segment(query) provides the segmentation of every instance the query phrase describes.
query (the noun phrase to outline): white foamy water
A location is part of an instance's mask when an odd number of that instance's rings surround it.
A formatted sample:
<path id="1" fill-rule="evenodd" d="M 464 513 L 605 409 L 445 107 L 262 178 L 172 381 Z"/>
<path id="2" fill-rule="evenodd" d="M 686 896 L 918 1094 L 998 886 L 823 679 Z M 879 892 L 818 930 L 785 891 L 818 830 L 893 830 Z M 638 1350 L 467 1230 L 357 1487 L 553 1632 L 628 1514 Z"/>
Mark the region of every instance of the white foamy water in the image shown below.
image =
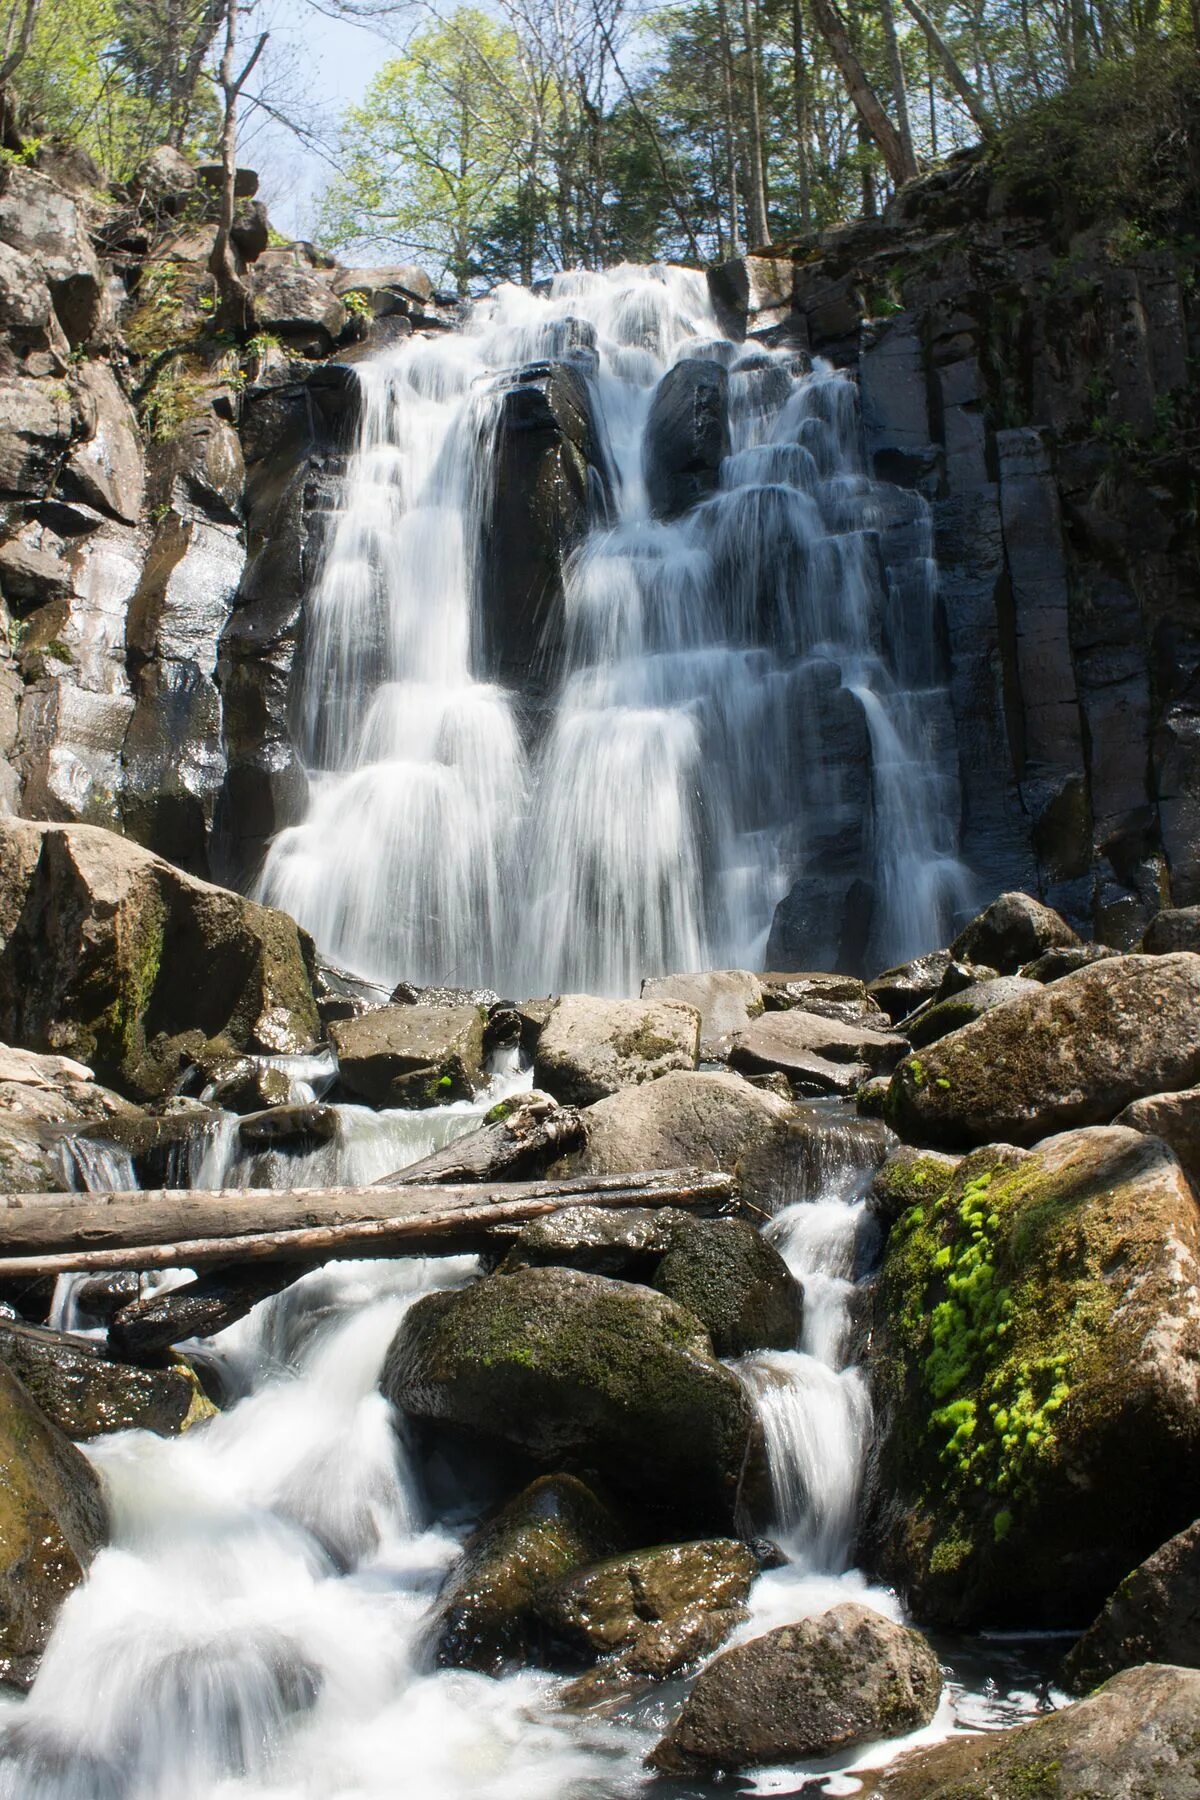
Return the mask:
<path id="1" fill-rule="evenodd" d="M 260 891 L 306 924 L 329 955 L 374 979 L 488 984 L 505 991 L 635 992 L 642 977 L 681 968 L 760 966 L 775 906 L 798 878 L 815 882 L 809 966 L 830 966 L 832 919 L 854 873 L 876 893 L 869 954 L 877 967 L 942 941 L 970 893 L 956 854 L 957 778 L 940 657 L 928 506 L 917 496 L 868 479 L 861 466 L 857 387 L 825 366 L 807 374 L 794 354 L 721 339 L 702 276 L 676 268 L 625 268 L 555 277 L 543 294 L 505 286 L 476 306 L 461 332 L 415 337 L 361 365 L 361 427 L 306 618 L 307 641 L 299 734 L 311 781 L 308 816 L 272 843 Z M 497 424 L 504 395 L 523 369 L 554 358 L 571 362 L 588 386 L 608 492 L 568 567 L 560 646 L 531 669 L 547 707 L 486 678 L 480 544 L 494 495 Z M 656 385 L 672 363 L 694 356 L 728 367 L 732 448 L 715 495 L 670 524 L 650 517 L 642 440 Z"/>

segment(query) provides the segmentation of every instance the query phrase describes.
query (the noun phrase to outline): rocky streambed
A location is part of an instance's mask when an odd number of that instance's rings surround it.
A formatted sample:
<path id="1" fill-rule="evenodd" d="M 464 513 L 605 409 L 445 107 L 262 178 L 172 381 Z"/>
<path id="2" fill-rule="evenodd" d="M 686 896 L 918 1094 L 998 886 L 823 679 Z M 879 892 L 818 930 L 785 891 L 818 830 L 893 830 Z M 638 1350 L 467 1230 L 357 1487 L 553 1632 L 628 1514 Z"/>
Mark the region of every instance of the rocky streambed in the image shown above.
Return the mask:
<path id="1" fill-rule="evenodd" d="M 125 1188 L 150 1222 L 197 1190 L 225 1188 L 247 1235 L 288 1195 L 403 1191 L 404 1172 L 455 1195 L 481 1176 L 605 1183 L 678 1168 L 733 1176 L 718 1205 L 694 1179 L 671 1203 L 572 1204 L 478 1231 L 468 1254 L 325 1262 L 279 1255 L 166 1274 L 86 1267 L 56 1279 L 5 1260 L 0 1325 L 0 1794 L 54 1800 L 245 1797 L 708 1794 L 732 1777 L 749 1791 L 971 1797 L 1197 1795 L 1196 1475 L 1200 1454 L 1197 1156 L 1200 1121 L 1200 919 L 1161 913 L 1133 954 L 1082 943 L 1060 917 L 1023 894 L 1002 895 L 947 948 L 866 982 L 817 972 L 684 974 L 648 981 L 638 1001 L 373 988 L 324 965 L 290 919 L 192 879 L 106 831 L 5 821 L 0 915 L 0 1149 L 12 1249 L 38 1220 L 77 1217 L 76 1262 L 104 1237 L 105 1191 Z"/>

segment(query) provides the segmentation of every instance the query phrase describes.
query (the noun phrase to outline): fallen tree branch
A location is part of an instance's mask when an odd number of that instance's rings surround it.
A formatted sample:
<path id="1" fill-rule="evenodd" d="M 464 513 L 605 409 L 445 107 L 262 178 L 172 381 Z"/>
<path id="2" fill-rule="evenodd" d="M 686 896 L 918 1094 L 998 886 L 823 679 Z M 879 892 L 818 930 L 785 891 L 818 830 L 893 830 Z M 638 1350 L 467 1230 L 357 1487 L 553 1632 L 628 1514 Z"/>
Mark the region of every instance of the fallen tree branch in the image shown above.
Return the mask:
<path id="1" fill-rule="evenodd" d="M 393 1188 L 440 1183 L 476 1182 L 532 1176 L 557 1157 L 582 1146 L 587 1132 L 578 1110 L 562 1106 L 549 1096 L 535 1090 L 512 1101 L 502 1117 L 456 1139 L 421 1160 L 376 1181 L 375 1186 Z"/>
<path id="2" fill-rule="evenodd" d="M 302 1190 L 160 1190 L 110 1194 L 13 1196 L 3 1208 L 3 1239 L 10 1254 L 0 1257 L 0 1277 L 211 1266 L 278 1260 L 311 1262 L 364 1257 L 461 1254 L 482 1248 L 494 1227 L 524 1223 L 572 1204 L 615 1209 L 634 1206 L 719 1207 L 737 1197 L 736 1180 L 725 1174 L 675 1170 L 638 1174 L 577 1177 L 569 1180 L 471 1186 Z M 259 1212 L 259 1230 L 239 1230 L 251 1205 Z"/>

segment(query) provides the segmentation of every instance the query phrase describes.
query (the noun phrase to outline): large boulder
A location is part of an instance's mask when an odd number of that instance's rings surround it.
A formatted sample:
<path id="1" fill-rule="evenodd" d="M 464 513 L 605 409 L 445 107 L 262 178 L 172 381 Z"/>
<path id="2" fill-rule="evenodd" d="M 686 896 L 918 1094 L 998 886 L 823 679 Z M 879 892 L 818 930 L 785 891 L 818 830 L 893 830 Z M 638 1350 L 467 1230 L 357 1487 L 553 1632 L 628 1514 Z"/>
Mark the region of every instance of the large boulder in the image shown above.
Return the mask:
<path id="1" fill-rule="evenodd" d="M 290 917 L 184 874 L 156 856 L 103 829 L 0 818 L 0 1038 L 38 1050 L 65 1052 L 123 1091 L 142 1098 L 162 1093 L 209 1040 L 220 1039 L 226 1048 L 278 1053 L 313 1049 L 319 1029 L 301 935 Z"/>
<path id="2" fill-rule="evenodd" d="M 764 997 L 762 984 L 757 976 L 747 971 L 733 970 L 663 976 L 644 979 L 641 988 L 641 999 L 678 1001 L 695 1007 L 701 1015 L 701 1056 L 714 1059 L 724 1056 L 733 1033 L 744 1028 L 763 1011 Z"/>
<path id="3" fill-rule="evenodd" d="M 1200 1325 L 1193 1292 L 1200 1273 L 1200 1209 L 1176 1160 L 1165 1143 L 1109 1126 L 1065 1133 L 1028 1152 L 996 1145 L 964 1157 L 941 1193 L 942 1173 L 930 1171 L 925 1193 L 891 1229 L 879 1284 L 870 1368 L 880 1429 L 865 1539 L 875 1564 L 908 1598 L 919 1617 L 958 1624 L 1047 1625 L 1093 1613 L 1133 1562 L 1192 1520 L 1200 1471 Z"/>
<path id="4" fill-rule="evenodd" d="M 813 1094 L 852 1092 L 867 1076 L 893 1069 L 908 1049 L 907 1040 L 894 1033 L 874 1030 L 855 1023 L 794 1008 L 787 1011 L 766 1013 L 734 1037 L 729 1059 L 736 1068 L 755 1073 L 777 1070 L 784 1073 L 797 1091 Z"/>
<path id="5" fill-rule="evenodd" d="M 1200 1522 L 1188 1526 L 1147 1558 L 1122 1581 L 1065 1661 L 1064 1677 L 1068 1686 L 1079 1692 L 1087 1692 L 1123 1669 L 1154 1661 L 1200 1669 Z"/>
<path id="6" fill-rule="evenodd" d="M 662 378 L 653 397 L 643 439 L 643 469 L 652 511 L 657 518 L 673 519 L 717 490 L 721 462 L 730 452 L 729 383 L 727 371 L 716 362 L 688 358 L 675 364 Z"/>
<path id="7" fill-rule="evenodd" d="M 784 1138 L 793 1110 L 788 1102 L 734 1074 L 686 1070 L 670 1073 L 635 1088 L 626 1088 L 587 1108 L 583 1115 L 588 1140 L 577 1165 L 579 1172 L 595 1174 L 626 1173 L 683 1167 L 732 1172 L 740 1158 L 755 1147 Z"/>
<path id="8" fill-rule="evenodd" d="M 78 419 L 69 390 L 61 384 L 31 379 L 18 374 L 0 373 L 0 415 L 4 420 L 4 429 L 0 436 L 0 493 L 41 497 L 73 439 Z"/>
<path id="9" fill-rule="evenodd" d="M 1168 954 L 1183 951 L 1200 952 L 1200 906 L 1163 909 L 1151 920 L 1142 938 L 1141 949 L 1149 954 Z"/>
<path id="10" fill-rule="evenodd" d="M 434 1627 L 437 1661 L 444 1666 L 468 1667 L 492 1674 L 535 1653 L 545 1633 L 536 1606 L 544 1591 L 574 1571 L 616 1552 L 624 1537 L 617 1520 L 582 1481 L 562 1474 L 539 1477 L 471 1538 L 439 1597 Z"/>
<path id="11" fill-rule="evenodd" d="M 703 1220 L 684 1218 L 673 1229 L 667 1250 L 651 1277 L 653 1286 L 696 1316 L 710 1335 L 716 1353 L 722 1357 L 737 1357 L 761 1349 L 792 1350 L 798 1343 L 802 1319 L 803 1292 L 778 1251 L 752 1225 L 741 1219 Z"/>
<path id="12" fill-rule="evenodd" d="M 935 1712 L 943 1682 L 937 1656 L 921 1635 L 853 1602 L 726 1650 L 703 1670 L 675 1722 L 647 1760 L 660 1773 L 692 1776 L 830 1756 L 875 1739 L 901 1736 L 927 1723 Z"/>
<path id="13" fill-rule="evenodd" d="M 674 1229 L 689 1216 L 674 1207 L 605 1209 L 587 1205 L 565 1206 L 522 1227 L 499 1266 L 503 1274 L 534 1267 L 576 1268 L 584 1272 L 649 1283 L 652 1274 L 670 1246 Z"/>
<path id="14" fill-rule="evenodd" d="M 1200 1698 L 1200 1673 L 1163 1664 L 1150 1664 L 1123 1672 L 1086 1700 L 1012 1729 L 975 1735 L 956 1735 L 939 1744 L 909 1753 L 881 1772 L 865 1778 L 865 1800 L 1155 1800 L 1193 1800 L 1200 1788 L 1200 1753 L 1195 1724 Z"/>
<path id="15" fill-rule="evenodd" d="M 760 1475 L 758 1422 L 744 1387 L 714 1356 L 708 1336 L 692 1314 L 651 1290 L 571 1270 L 535 1268 L 495 1275 L 463 1290 L 426 1296 L 409 1311 L 388 1352 L 382 1379 L 383 1390 L 402 1411 L 523 1452 L 544 1470 L 590 1470 L 644 1507 L 695 1529 L 728 1528 L 739 1511 L 743 1486 Z"/>
<path id="16" fill-rule="evenodd" d="M 80 207 L 74 198 L 46 176 L 11 160 L 0 171 L 0 240 L 37 261 L 48 282 L 58 319 L 72 346 L 84 345 L 96 332 L 104 316 L 105 293 L 100 266 L 88 236 Z"/>
<path id="17" fill-rule="evenodd" d="M 303 343 L 327 352 L 344 331 L 349 319 L 347 309 L 326 278 L 312 269 L 290 258 L 274 262 L 261 261 L 255 266 L 251 279 L 255 317 L 260 328 L 298 339 Z"/>
<path id="18" fill-rule="evenodd" d="M 83 422 L 84 440 L 74 449 L 62 474 L 62 491 L 126 523 L 137 524 L 141 517 L 145 480 L 141 441 L 132 408 L 107 361 L 86 362 L 75 377 L 76 402 Z"/>
<path id="19" fill-rule="evenodd" d="M 981 1017 L 995 1007 L 1036 991 L 1040 983 L 1020 976 L 1005 976 L 970 984 L 945 998 L 928 1002 L 903 1021 L 904 1033 L 914 1050 L 936 1041 Z"/>
<path id="20" fill-rule="evenodd" d="M 850 975 L 821 972 L 798 971 L 794 972 L 768 972 L 759 977 L 766 1009 L 770 1011 L 800 1009 L 806 1012 L 886 1031 L 889 1025 L 888 1016 L 867 992 L 865 982 Z"/>
<path id="21" fill-rule="evenodd" d="M 0 1358 L 57 1428 L 74 1441 L 88 1440 L 106 1433 L 128 1429 L 145 1429 L 162 1436 L 175 1435 L 212 1415 L 214 1410 L 199 1388 L 194 1373 L 182 1363 L 154 1369 L 137 1367 L 110 1359 L 94 1340 L 0 1319 Z"/>
<path id="22" fill-rule="evenodd" d="M 1117 1115 L 1112 1123 L 1159 1137 L 1171 1147 L 1196 1190 L 1200 1195 L 1200 1087 L 1193 1087 L 1175 1093 L 1153 1094 L 1132 1102 Z"/>
<path id="23" fill-rule="evenodd" d="M 999 1140 L 1026 1145 L 1060 1129 L 1109 1121 L 1128 1103 L 1145 1095 L 1192 1086 L 1200 1079 L 1200 955 L 1175 954 L 1158 957 L 1137 955 L 1106 959 L 998 1007 L 942 1040 L 905 1058 L 894 1074 L 887 1104 L 888 1121 L 907 1138 L 956 1148 Z"/>
<path id="24" fill-rule="evenodd" d="M 597 1680 L 578 1685 L 572 1699 L 582 1699 L 632 1677 L 667 1678 L 717 1648 L 746 1614 L 746 1602 L 759 1566 L 752 1551 L 741 1541 L 725 1538 L 662 1546 L 612 1557 L 554 1582 L 540 1594 L 536 1609 L 553 1642 L 562 1646 L 567 1654 L 587 1662 L 604 1658 Z"/>
<path id="25" fill-rule="evenodd" d="M 484 1021 L 483 1009 L 472 1005 L 441 1007 L 418 1005 L 398 1005 L 378 1009 L 358 1017 L 332 1021 L 329 1030 L 338 1058 L 341 1083 L 349 1092 L 377 1106 L 405 1106 L 418 1108 L 470 1098 L 482 1078 Z"/>
<path id="26" fill-rule="evenodd" d="M 89 1563 L 106 1539 L 107 1515 L 99 1479 L 83 1456 L 45 1415 L 7 1367 L 0 1367 L 0 1679 L 24 1685 L 31 1678 L 63 1600 L 82 1580 Z"/>
<path id="27" fill-rule="evenodd" d="M 675 1001 L 606 1000 L 585 995 L 564 995 L 556 1002 L 539 1035 L 535 1059 L 535 1084 L 565 1103 L 587 1106 L 621 1090 L 677 1070 L 695 1070 L 699 1051 L 700 1015 L 696 1007 Z"/>
<path id="28" fill-rule="evenodd" d="M 1012 974 L 1051 948 L 1079 945 L 1079 936 L 1059 914 L 1025 893 L 1012 891 L 1002 894 L 963 928 L 950 947 L 950 957 L 961 962 L 986 965 L 1004 974 Z"/>

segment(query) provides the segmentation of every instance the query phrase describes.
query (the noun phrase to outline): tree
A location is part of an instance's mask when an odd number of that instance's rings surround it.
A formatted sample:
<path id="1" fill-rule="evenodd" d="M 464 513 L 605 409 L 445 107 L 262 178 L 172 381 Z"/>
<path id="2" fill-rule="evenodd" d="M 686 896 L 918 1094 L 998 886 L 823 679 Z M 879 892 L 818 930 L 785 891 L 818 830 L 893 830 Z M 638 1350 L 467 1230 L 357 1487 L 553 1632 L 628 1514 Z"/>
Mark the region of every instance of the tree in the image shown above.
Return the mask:
<path id="1" fill-rule="evenodd" d="M 529 198 L 520 152 L 529 126 L 519 104 L 525 81 L 516 33 L 473 8 L 459 7 L 444 21 L 423 28 L 411 38 L 404 55 L 388 63 L 371 84 L 362 104 L 347 112 L 342 131 L 342 172 L 327 192 L 320 223 L 324 235 L 336 248 L 358 243 L 376 250 L 413 252 L 429 259 L 465 294 L 475 282 L 512 272 L 495 266 L 489 253 L 490 234 L 497 218 L 520 222 Z M 555 108 L 545 107 L 543 124 L 552 127 Z"/>

